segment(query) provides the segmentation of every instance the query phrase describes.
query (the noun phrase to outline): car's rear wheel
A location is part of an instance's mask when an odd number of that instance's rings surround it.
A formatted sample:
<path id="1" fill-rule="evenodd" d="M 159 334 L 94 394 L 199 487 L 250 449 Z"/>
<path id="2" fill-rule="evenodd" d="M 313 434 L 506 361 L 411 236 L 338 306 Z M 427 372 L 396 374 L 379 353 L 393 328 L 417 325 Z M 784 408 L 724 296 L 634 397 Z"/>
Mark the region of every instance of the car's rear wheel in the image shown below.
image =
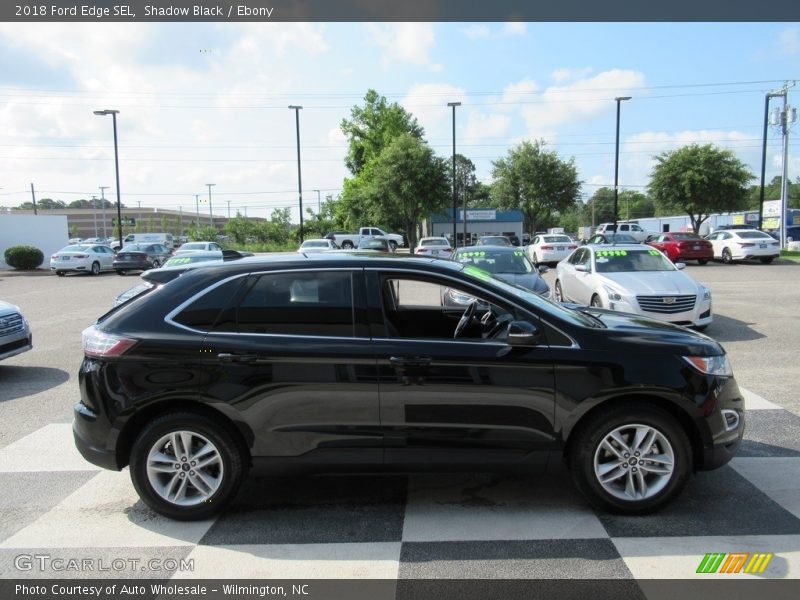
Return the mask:
<path id="1" fill-rule="evenodd" d="M 156 259 L 157 260 L 154 260 L 152 264 L 152 268 L 159 268 L 160 266 L 160 261 Z"/>
<path id="2" fill-rule="evenodd" d="M 65 272 L 61 270 L 56 270 L 56 275 L 60 277 L 61 277 L 65 276 Z"/>
<path id="3" fill-rule="evenodd" d="M 761 257 L 759 261 L 763 264 L 769 264 L 772 262 L 774 257 Z"/>
<path id="4" fill-rule="evenodd" d="M 397 243 L 394 241 L 389 240 L 388 245 L 390 249 L 391 252 L 395 252 L 397 248 Z"/>
<path id="5" fill-rule="evenodd" d="M 93 262 L 91 266 L 91 274 L 96 276 L 100 274 L 101 270 L 101 268 L 99 262 Z"/>
<path id="6" fill-rule="evenodd" d="M 130 467 L 132 482 L 141 499 L 156 512 L 177 520 L 193 520 L 206 518 L 220 510 L 235 496 L 245 473 L 242 453 L 236 442 L 226 429 L 205 416 L 186 412 L 163 415 L 146 426 L 138 436 L 131 450 Z"/>
<path id="7" fill-rule="evenodd" d="M 342 243 L 341 247 L 344 249 L 351 249 L 354 247 L 351 241 L 346 241 Z"/>
<path id="8" fill-rule="evenodd" d="M 116 273 L 121 276 L 126 274 L 128 272 L 124 269 L 116 269 Z"/>
<path id="9" fill-rule="evenodd" d="M 732 254 L 729 248 L 724 248 L 722 251 L 722 259 L 723 263 L 728 264 L 732 264 L 733 260 Z"/>
<path id="10" fill-rule="evenodd" d="M 563 291 L 561 285 L 560 280 L 556 280 L 554 287 L 554 294 L 556 302 L 564 302 L 564 298 Z"/>
<path id="11" fill-rule="evenodd" d="M 598 308 L 602 308 L 603 306 L 602 301 L 599 296 L 595 294 L 591 299 L 590 304 L 590 306 Z"/>
<path id="12" fill-rule="evenodd" d="M 658 510 L 680 493 L 688 478 L 691 468 L 691 452 L 688 437 L 675 418 L 661 408 L 626 404 L 600 412 L 582 425 L 571 445 L 570 464 L 574 481 L 592 504 L 611 511 L 627 514 L 640 514 Z"/>
<path id="13" fill-rule="evenodd" d="M 698 259 L 698 264 L 702 266 L 707 264 L 710 261 L 707 259 Z"/>

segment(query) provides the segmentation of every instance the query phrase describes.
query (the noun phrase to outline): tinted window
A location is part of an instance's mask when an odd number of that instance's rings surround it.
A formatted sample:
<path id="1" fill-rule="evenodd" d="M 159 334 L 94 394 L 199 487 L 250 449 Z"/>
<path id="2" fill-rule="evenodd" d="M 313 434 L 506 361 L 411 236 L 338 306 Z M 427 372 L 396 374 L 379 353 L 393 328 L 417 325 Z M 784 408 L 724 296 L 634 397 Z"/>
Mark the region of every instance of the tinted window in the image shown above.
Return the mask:
<path id="1" fill-rule="evenodd" d="M 237 312 L 238 330 L 242 333 L 354 337 L 354 316 L 351 274 L 347 272 L 309 273 L 273 273 L 250 278 L 249 288 L 240 303 Z"/>
<path id="2" fill-rule="evenodd" d="M 174 321 L 183 325 L 204 331 L 208 331 L 212 329 L 222 310 L 228 306 L 242 284 L 243 278 L 238 278 L 221 284 L 202 295 L 174 317 Z"/>

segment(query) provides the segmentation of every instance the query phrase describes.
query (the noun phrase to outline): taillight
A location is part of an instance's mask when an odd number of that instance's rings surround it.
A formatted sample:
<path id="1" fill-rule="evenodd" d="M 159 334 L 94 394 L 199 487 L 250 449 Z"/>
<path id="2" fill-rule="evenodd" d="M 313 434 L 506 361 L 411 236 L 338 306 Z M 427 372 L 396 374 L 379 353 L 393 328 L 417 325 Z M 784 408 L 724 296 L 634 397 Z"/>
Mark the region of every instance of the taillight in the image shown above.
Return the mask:
<path id="1" fill-rule="evenodd" d="M 752 247 L 756 244 L 752 243 L 739 243 L 740 247 L 744 248 L 751 247 Z"/>
<path id="2" fill-rule="evenodd" d="M 104 358 L 121 356 L 136 343 L 136 340 L 106 333 L 98 329 L 94 326 L 90 326 L 82 332 L 82 347 L 85 355 L 87 356 Z"/>
<path id="3" fill-rule="evenodd" d="M 423 253 L 428 251 L 428 249 L 423 247 L 424 248 L 419 248 L 417 251 L 417 253 Z"/>
<path id="4" fill-rule="evenodd" d="M 543 245 L 545 246 L 541 246 L 541 250 L 553 250 L 554 248 L 553 246 Z"/>
<path id="5" fill-rule="evenodd" d="M 88 255 L 84 254 L 78 254 L 74 255 L 74 258 L 81 259 L 89 258 L 88 257 Z"/>
<path id="6" fill-rule="evenodd" d="M 60 256 L 57 254 L 53 254 L 52 256 L 51 254 L 51 259 L 56 259 Z"/>
<path id="7" fill-rule="evenodd" d="M 568 246 L 569 251 L 570 250 L 574 250 L 578 248 L 578 246 L 576 245 L 572 245 Z"/>

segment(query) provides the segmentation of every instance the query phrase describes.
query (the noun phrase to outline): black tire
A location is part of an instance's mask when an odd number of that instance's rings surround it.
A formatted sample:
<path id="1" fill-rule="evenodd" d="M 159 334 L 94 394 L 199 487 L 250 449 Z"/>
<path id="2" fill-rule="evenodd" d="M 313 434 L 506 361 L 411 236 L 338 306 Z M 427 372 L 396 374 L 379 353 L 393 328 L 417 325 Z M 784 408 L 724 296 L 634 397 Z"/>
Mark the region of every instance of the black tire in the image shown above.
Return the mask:
<path id="1" fill-rule="evenodd" d="M 125 275 L 128 272 L 124 269 L 116 269 L 116 273 L 121 276 Z"/>
<path id="2" fill-rule="evenodd" d="M 759 261 L 763 264 L 769 264 L 773 261 L 774 257 L 761 257 Z"/>
<path id="3" fill-rule="evenodd" d="M 57 276 L 62 277 L 66 276 L 65 275 L 65 272 L 60 270 L 56 270 L 55 272 Z"/>
<path id="4" fill-rule="evenodd" d="M 346 241 L 342 243 L 341 248 L 344 249 L 351 249 L 354 247 L 353 243 L 349 241 Z"/>
<path id="5" fill-rule="evenodd" d="M 733 259 L 732 254 L 729 248 L 724 248 L 722 251 L 722 262 L 726 264 L 731 264 L 733 263 Z"/>
<path id="6" fill-rule="evenodd" d="M 610 408 L 589 418 L 574 435 L 570 448 L 569 462 L 573 479 L 576 485 L 593 505 L 620 514 L 644 514 L 658 510 L 675 498 L 686 484 L 692 465 L 691 447 L 688 437 L 676 419 L 667 412 L 657 406 L 644 406 L 628 403 Z M 618 459 L 631 462 L 627 465 L 608 470 L 604 474 L 623 473 L 619 479 L 612 478 L 605 486 L 599 481 L 595 466 L 596 460 L 602 471 L 614 463 L 613 455 L 601 445 L 612 432 L 617 432 L 619 438 L 629 443 L 633 441 L 635 428 L 658 432 L 648 448 L 641 448 L 644 457 L 650 454 L 671 456 L 672 470 L 664 474 L 655 474 L 645 470 L 646 474 L 642 475 L 641 464 L 653 466 L 659 463 L 631 456 Z M 630 497 L 623 483 L 632 480 L 638 488 L 640 481 L 646 481 L 650 487 L 645 487 L 645 497 L 638 498 Z M 634 468 L 639 475 L 634 475 Z"/>
<path id="7" fill-rule="evenodd" d="M 154 260 L 152 264 L 152 268 L 159 268 L 161 263 L 160 262 L 158 259 Z"/>
<path id="8" fill-rule="evenodd" d="M 698 264 L 702 266 L 706 265 L 709 261 L 708 259 L 698 259 Z"/>
<path id="9" fill-rule="evenodd" d="M 388 243 L 390 250 L 390 251 L 394 253 L 396 250 L 398 246 L 396 242 L 390 240 Z"/>
<path id="10" fill-rule="evenodd" d="M 596 293 L 595 295 L 593 295 L 591 299 L 590 304 L 591 307 L 602 308 L 603 306 L 602 302 L 600 298 Z"/>
<path id="11" fill-rule="evenodd" d="M 100 275 L 101 269 L 100 264 L 97 262 L 93 262 L 91 266 L 91 274 L 95 276 L 96 276 Z"/>
<path id="12" fill-rule="evenodd" d="M 188 412 L 178 412 L 164 415 L 152 421 L 141 431 L 133 445 L 130 457 L 130 471 L 133 484 L 141 499 L 156 512 L 176 520 L 197 520 L 207 518 L 221 510 L 232 500 L 238 491 L 246 471 L 242 451 L 232 436 L 223 426 L 204 416 Z M 196 493 L 197 489 L 190 484 L 189 474 L 195 474 L 186 467 L 176 469 L 176 473 L 186 473 L 178 482 L 185 481 L 184 488 L 190 488 L 185 501 L 194 503 L 181 505 L 166 499 L 155 489 L 148 474 L 148 455 L 158 448 L 169 450 L 173 446 L 163 446 L 164 437 L 176 432 L 185 432 L 212 445 L 217 452 L 221 465 L 215 463 L 208 468 L 217 471 L 217 479 L 209 479 L 217 484 L 214 492 L 206 497 Z M 178 462 L 179 451 L 172 455 Z M 163 474 L 165 483 L 169 475 Z M 205 476 L 209 476 L 209 471 L 204 471 Z"/>
<path id="13" fill-rule="evenodd" d="M 556 280 L 554 287 L 554 297 L 555 301 L 560 302 L 564 302 L 563 290 L 561 285 L 560 280 Z"/>

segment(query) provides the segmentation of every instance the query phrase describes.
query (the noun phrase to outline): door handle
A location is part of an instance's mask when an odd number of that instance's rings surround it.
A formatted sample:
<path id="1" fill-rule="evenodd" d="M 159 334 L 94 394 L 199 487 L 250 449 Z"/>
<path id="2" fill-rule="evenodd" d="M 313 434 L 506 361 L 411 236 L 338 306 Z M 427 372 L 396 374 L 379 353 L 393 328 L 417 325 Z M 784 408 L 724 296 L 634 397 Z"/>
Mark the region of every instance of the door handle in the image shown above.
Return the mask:
<path id="1" fill-rule="evenodd" d="M 411 357 L 390 357 L 389 361 L 392 366 L 399 367 L 425 367 L 430 366 L 432 362 L 432 358 L 428 356 L 415 356 Z"/>
<path id="2" fill-rule="evenodd" d="M 256 354 L 246 354 L 224 353 L 218 353 L 217 358 L 222 362 L 255 362 L 258 357 Z"/>

